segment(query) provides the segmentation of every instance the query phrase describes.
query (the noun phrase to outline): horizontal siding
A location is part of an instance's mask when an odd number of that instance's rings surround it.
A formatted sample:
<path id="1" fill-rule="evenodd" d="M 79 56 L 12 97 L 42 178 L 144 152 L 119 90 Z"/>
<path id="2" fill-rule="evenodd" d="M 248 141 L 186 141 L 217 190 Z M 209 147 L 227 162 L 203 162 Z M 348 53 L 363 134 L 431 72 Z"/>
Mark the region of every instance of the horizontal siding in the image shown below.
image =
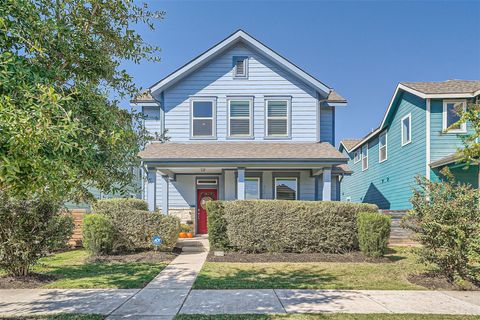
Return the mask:
<path id="1" fill-rule="evenodd" d="M 411 208 L 410 199 L 412 195 L 412 190 L 415 186 L 415 175 L 425 175 L 426 157 L 426 123 L 425 100 L 408 93 L 403 93 L 397 104 L 397 109 L 387 129 L 388 149 L 388 159 L 379 164 L 379 153 L 378 136 L 371 140 L 369 144 L 369 168 L 362 172 L 361 161 L 355 164 L 353 160 L 353 154 L 348 155 L 350 159 L 348 164 L 354 173 L 350 176 L 346 176 L 342 182 L 341 198 L 344 202 L 348 199 L 354 202 L 363 202 L 376 204 L 383 209 L 399 210 Z M 404 146 L 401 145 L 401 119 L 409 113 L 412 113 L 412 142 Z"/>
<path id="2" fill-rule="evenodd" d="M 292 130 L 291 139 L 303 141 L 317 141 L 317 100 L 315 90 L 297 78 L 288 73 L 265 57 L 242 45 L 237 45 L 165 91 L 164 95 L 165 121 L 165 127 L 169 130 L 168 134 L 172 141 L 184 141 L 190 139 L 190 109 L 189 100 L 191 96 L 212 96 L 217 97 L 217 140 L 227 140 L 227 96 L 241 95 L 254 97 L 254 139 L 264 140 L 265 104 L 265 96 L 292 96 L 292 115 L 291 122 Z M 249 56 L 248 69 L 248 79 L 232 79 L 232 55 Z"/>
<path id="3" fill-rule="evenodd" d="M 321 141 L 324 142 L 328 142 L 332 144 L 333 145 L 335 144 L 334 137 L 334 107 L 324 107 L 322 106 L 320 114 L 320 133 Z"/>

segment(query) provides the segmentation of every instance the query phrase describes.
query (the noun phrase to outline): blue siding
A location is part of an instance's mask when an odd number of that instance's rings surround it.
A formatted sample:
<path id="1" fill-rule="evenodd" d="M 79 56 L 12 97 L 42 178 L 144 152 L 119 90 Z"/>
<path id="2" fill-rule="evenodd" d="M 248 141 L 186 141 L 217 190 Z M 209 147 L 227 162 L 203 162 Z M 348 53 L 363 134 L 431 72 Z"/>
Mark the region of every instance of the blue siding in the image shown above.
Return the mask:
<path id="1" fill-rule="evenodd" d="M 318 141 L 318 127 L 320 126 L 321 133 L 320 140 L 334 143 L 334 111 L 332 107 L 322 108 L 320 121 L 321 126 L 318 122 L 318 100 L 316 90 L 254 50 L 241 44 L 238 44 L 206 64 L 171 87 L 166 89 L 163 94 L 165 115 L 164 122 L 171 141 L 186 141 L 190 139 L 190 97 L 217 97 L 217 140 L 227 140 L 227 96 L 248 96 L 254 98 L 254 140 L 265 140 L 265 98 L 269 96 L 291 97 L 291 137 L 284 140 L 305 141 Z M 248 56 L 248 79 L 233 79 L 232 74 L 232 56 Z M 155 131 L 160 125 L 161 121 L 148 123 Z"/>
<path id="2" fill-rule="evenodd" d="M 354 164 L 353 153 L 349 155 L 349 165 L 354 172 L 351 176 L 346 176 L 342 182 L 341 200 L 346 201 L 348 197 L 351 202 L 363 202 L 376 204 L 383 209 L 399 210 L 411 208 L 410 200 L 415 182 L 414 177 L 419 174 L 424 176 L 426 165 L 426 111 L 426 101 L 409 93 L 402 93 L 396 105 L 397 109 L 387 127 L 388 151 L 388 159 L 379 164 L 379 154 L 378 135 L 369 141 L 368 154 L 369 169 L 362 171 L 361 162 Z M 412 116 L 412 142 L 404 146 L 401 145 L 401 119 L 410 112 Z"/>

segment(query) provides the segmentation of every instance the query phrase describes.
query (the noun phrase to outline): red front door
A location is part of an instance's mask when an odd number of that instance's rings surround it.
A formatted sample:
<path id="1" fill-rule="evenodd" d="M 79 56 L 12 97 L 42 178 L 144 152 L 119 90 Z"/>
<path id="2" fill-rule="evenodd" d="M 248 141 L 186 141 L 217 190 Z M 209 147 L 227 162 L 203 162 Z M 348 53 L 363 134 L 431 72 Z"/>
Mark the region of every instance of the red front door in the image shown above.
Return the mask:
<path id="1" fill-rule="evenodd" d="M 208 232 L 207 227 L 207 213 L 205 205 L 207 201 L 213 200 L 217 200 L 217 189 L 197 189 L 197 211 L 198 215 L 197 224 L 197 233 L 201 234 L 205 234 Z"/>

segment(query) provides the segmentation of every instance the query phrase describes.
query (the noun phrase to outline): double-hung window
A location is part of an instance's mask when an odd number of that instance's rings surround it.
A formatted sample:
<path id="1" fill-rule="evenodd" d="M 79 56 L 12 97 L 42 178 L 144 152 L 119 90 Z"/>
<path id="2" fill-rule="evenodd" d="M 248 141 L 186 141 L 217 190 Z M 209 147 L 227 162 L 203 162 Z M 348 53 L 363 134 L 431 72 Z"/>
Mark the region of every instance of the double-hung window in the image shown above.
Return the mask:
<path id="1" fill-rule="evenodd" d="M 228 100 L 228 116 L 229 120 L 228 129 L 228 137 L 249 137 L 253 136 L 253 120 L 253 99 L 232 98 Z"/>
<path id="2" fill-rule="evenodd" d="M 191 100 L 191 138 L 215 138 L 216 131 L 215 110 L 215 99 L 207 98 L 195 98 Z"/>
<path id="3" fill-rule="evenodd" d="M 298 198 L 298 179 L 296 178 L 275 178 L 275 199 L 282 200 L 297 200 Z"/>
<path id="4" fill-rule="evenodd" d="M 256 177 L 249 177 L 245 178 L 245 199 L 248 200 L 255 200 L 260 199 L 260 178 Z"/>
<path id="5" fill-rule="evenodd" d="M 364 171 L 368 169 L 368 143 L 364 145 L 363 145 L 361 150 L 362 164 L 362 171 Z"/>
<path id="6" fill-rule="evenodd" d="M 289 137 L 290 133 L 290 126 L 289 124 L 290 120 L 289 118 L 291 101 L 288 99 L 266 99 L 266 134 L 267 138 L 276 138 Z"/>
<path id="7" fill-rule="evenodd" d="M 411 114 L 409 114 L 407 115 L 401 119 L 401 134 L 402 146 L 403 146 L 410 143 L 411 141 Z"/>
<path id="8" fill-rule="evenodd" d="M 443 105 L 443 131 L 451 133 L 466 133 L 466 124 L 465 122 L 457 124 L 461 117 L 461 113 L 466 112 L 466 100 L 444 100 Z"/>
<path id="9" fill-rule="evenodd" d="M 379 162 L 383 162 L 383 161 L 387 160 L 387 132 L 383 132 L 379 137 Z"/>
<path id="10" fill-rule="evenodd" d="M 358 149 L 354 151 L 354 164 L 358 163 L 360 160 L 360 151 L 362 150 Z"/>

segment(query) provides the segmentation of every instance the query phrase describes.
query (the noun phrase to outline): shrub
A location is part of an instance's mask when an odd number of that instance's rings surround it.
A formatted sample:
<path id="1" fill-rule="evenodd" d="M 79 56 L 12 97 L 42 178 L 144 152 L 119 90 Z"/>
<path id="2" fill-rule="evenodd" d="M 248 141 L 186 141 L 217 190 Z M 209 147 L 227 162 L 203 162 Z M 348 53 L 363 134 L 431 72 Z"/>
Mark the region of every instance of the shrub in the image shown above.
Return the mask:
<path id="1" fill-rule="evenodd" d="M 44 200 L 16 200 L 8 197 L 4 194 L 0 192 L 0 268 L 5 270 L 10 274 L 17 276 L 24 276 L 28 274 L 31 267 L 36 263 L 38 259 L 46 255 L 51 251 L 65 246 L 73 231 L 73 218 L 60 212 L 61 207 L 60 203 Z"/>
<path id="2" fill-rule="evenodd" d="M 148 211 L 148 204 L 144 200 L 132 198 L 114 198 L 110 199 L 104 199 L 96 201 L 93 205 L 93 211 L 97 213 L 107 214 L 110 213 L 115 212 L 115 214 L 119 214 L 126 213 L 132 210 L 139 210 Z"/>
<path id="3" fill-rule="evenodd" d="M 144 200 L 134 199 L 109 199 L 107 200 L 99 200 L 94 207 L 95 213 L 103 214 L 108 217 L 112 224 L 114 232 L 113 235 L 112 250 L 115 252 L 127 252 L 150 248 L 152 247 L 151 238 L 154 234 L 161 237 L 163 242 L 161 249 L 174 247 L 180 231 L 180 222 L 178 218 L 164 215 L 158 212 L 151 212 L 144 210 L 147 205 Z M 141 211 L 137 208 L 143 208 Z"/>
<path id="4" fill-rule="evenodd" d="M 230 201 L 221 203 L 216 209 L 209 211 L 209 240 L 216 245 L 222 245 L 231 246 L 241 251 L 256 252 L 343 252 L 358 249 L 358 244 L 356 218 L 357 213 L 361 211 L 375 212 L 379 210 L 375 205 L 334 202 L 263 200 L 253 201 Z M 214 205 L 209 203 L 207 209 Z M 211 215 L 213 210 L 213 222 Z"/>
<path id="5" fill-rule="evenodd" d="M 227 250 L 231 246 L 227 236 L 227 223 L 225 218 L 224 201 L 210 201 L 206 203 L 206 209 L 208 213 L 208 219 L 207 219 L 209 239 L 210 246 L 215 249 L 223 250 Z"/>
<path id="6" fill-rule="evenodd" d="M 418 239 L 423 246 L 418 251 L 421 260 L 428 266 L 433 266 L 435 271 L 445 276 L 451 281 L 462 279 L 480 283 L 480 211 L 478 206 L 479 200 L 478 191 L 469 185 L 455 182 L 447 171 L 442 171 L 446 176 L 446 182 L 432 182 L 417 176 L 418 187 L 414 190 L 412 200 L 413 209 L 406 218 L 406 227 L 416 232 Z"/>
<path id="7" fill-rule="evenodd" d="M 82 229 L 83 237 L 83 244 L 86 250 L 92 255 L 107 254 L 111 253 L 113 245 L 113 240 L 114 230 L 111 222 L 107 216 L 100 214 L 86 214 L 83 219 L 83 231 Z"/>
<path id="8" fill-rule="evenodd" d="M 360 250 L 367 256 L 376 257 L 380 257 L 384 255 L 386 251 L 391 228 L 391 218 L 383 214 L 374 212 L 360 212 L 357 217 L 357 221 L 359 245 Z"/>

